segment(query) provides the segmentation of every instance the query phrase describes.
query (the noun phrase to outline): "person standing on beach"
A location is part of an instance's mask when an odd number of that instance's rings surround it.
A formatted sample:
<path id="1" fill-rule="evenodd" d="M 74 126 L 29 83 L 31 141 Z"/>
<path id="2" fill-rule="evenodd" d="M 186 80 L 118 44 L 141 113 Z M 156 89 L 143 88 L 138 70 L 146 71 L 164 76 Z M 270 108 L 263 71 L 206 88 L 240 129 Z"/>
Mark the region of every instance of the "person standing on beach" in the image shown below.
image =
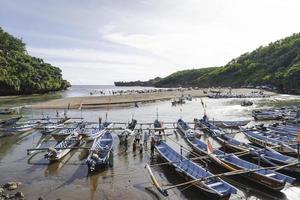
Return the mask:
<path id="1" fill-rule="evenodd" d="M 140 142 L 141 134 L 139 129 L 138 132 L 135 136 L 135 140 L 137 143 L 138 145 Z"/>
<path id="2" fill-rule="evenodd" d="M 148 128 L 149 131 L 147 132 L 146 130 L 144 133 L 144 138 L 143 143 L 146 151 L 147 149 L 147 144 L 150 134 L 150 129 Z"/>
<path id="3" fill-rule="evenodd" d="M 140 144 L 139 149 L 140 154 L 142 154 L 143 150 L 143 146 L 144 145 Z"/>
<path id="4" fill-rule="evenodd" d="M 133 152 L 137 151 L 136 150 L 136 141 L 134 141 L 133 144 Z"/>
<path id="5" fill-rule="evenodd" d="M 99 126 L 99 130 L 102 126 L 102 118 L 100 116 L 98 120 Z"/>
<path id="6" fill-rule="evenodd" d="M 125 152 L 127 152 L 128 144 L 128 135 L 126 134 L 124 142 Z"/>
<path id="7" fill-rule="evenodd" d="M 154 137 L 151 137 L 151 156 L 155 155 L 154 154 L 155 142 L 155 141 Z"/>

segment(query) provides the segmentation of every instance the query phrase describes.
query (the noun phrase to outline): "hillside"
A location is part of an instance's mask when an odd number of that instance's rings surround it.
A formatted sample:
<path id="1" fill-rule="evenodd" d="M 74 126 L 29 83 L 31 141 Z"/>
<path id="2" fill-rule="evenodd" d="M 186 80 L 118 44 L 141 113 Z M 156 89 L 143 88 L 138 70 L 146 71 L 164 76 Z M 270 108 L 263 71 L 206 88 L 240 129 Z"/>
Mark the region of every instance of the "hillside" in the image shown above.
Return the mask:
<path id="1" fill-rule="evenodd" d="M 184 70 L 176 72 L 162 79 L 154 85 L 157 87 L 180 87 L 199 86 L 199 85 L 196 81 L 200 78 L 204 78 L 209 75 L 208 74 L 218 68 L 215 67 L 210 67 L 212 68 L 204 68 L 188 70 Z"/>
<path id="2" fill-rule="evenodd" d="M 179 85 L 186 86 L 211 87 L 212 86 L 225 86 L 238 87 L 246 85 L 251 85 L 255 86 L 260 85 L 268 85 L 277 87 L 281 92 L 296 93 L 300 93 L 300 32 L 289 37 L 279 40 L 264 47 L 260 47 L 250 53 L 246 53 L 231 61 L 223 67 L 198 69 L 180 71 L 170 75 L 155 84 L 155 86 L 160 87 L 172 86 L 175 87 Z"/>
<path id="3" fill-rule="evenodd" d="M 121 81 L 117 82 L 114 82 L 115 86 L 139 86 L 148 87 L 153 86 L 162 79 L 160 77 L 156 77 L 156 78 L 148 80 L 149 81 L 139 81 L 141 80 L 135 81 L 125 82 Z"/>
<path id="4" fill-rule="evenodd" d="M 23 94 L 44 93 L 51 91 L 56 91 L 65 89 L 70 86 L 70 83 L 62 78 L 61 70 L 58 68 L 46 63 L 41 59 L 33 57 L 27 54 L 26 50 L 25 45 L 22 41 L 3 31 L 3 30 L 0 26 L 0 95 L 19 95 Z"/>

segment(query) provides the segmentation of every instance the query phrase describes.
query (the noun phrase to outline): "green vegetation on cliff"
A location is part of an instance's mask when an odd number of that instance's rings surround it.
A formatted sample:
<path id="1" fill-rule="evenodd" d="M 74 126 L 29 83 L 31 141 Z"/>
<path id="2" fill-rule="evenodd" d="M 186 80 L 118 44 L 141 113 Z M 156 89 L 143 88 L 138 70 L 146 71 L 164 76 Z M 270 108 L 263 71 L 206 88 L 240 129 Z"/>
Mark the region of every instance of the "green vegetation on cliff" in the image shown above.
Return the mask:
<path id="1" fill-rule="evenodd" d="M 22 94 L 45 93 L 51 91 L 56 91 L 65 89 L 70 86 L 70 83 L 62 78 L 61 70 L 59 68 L 43 62 L 43 60 L 38 58 L 33 57 L 27 54 L 26 50 L 25 45 L 22 41 L 3 31 L 0 26 L 0 95 L 18 95 Z"/>
<path id="2" fill-rule="evenodd" d="M 216 69 L 216 67 L 213 67 L 209 68 L 204 68 L 188 70 L 184 70 L 176 72 L 162 79 L 154 85 L 157 87 L 181 87 L 198 86 L 197 81 L 197 80 L 201 78 L 205 78 L 209 73 Z"/>
<path id="3" fill-rule="evenodd" d="M 246 53 L 231 61 L 223 67 L 197 69 L 180 71 L 170 75 L 156 83 L 155 86 L 160 87 L 195 86 L 200 87 L 225 86 L 238 87 L 248 85 L 258 86 L 259 85 L 268 85 L 277 87 L 280 91 L 298 93 L 300 92 L 300 32 L 289 37 L 279 40 L 264 47 L 260 47 L 250 53 Z"/>
<path id="4" fill-rule="evenodd" d="M 117 82 L 114 82 L 115 86 L 141 86 L 146 87 L 153 86 L 162 79 L 160 77 L 156 77 L 156 78 L 148 80 L 149 81 L 139 81 L 141 80 L 135 81 L 125 82 L 121 81 Z"/>

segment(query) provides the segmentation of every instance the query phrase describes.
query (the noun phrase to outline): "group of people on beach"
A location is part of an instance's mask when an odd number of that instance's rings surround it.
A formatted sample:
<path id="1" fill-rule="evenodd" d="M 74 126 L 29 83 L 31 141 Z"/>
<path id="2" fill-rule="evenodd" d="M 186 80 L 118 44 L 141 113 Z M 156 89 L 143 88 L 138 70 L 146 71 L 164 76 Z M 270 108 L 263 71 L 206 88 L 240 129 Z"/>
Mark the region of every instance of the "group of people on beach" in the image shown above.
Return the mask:
<path id="1" fill-rule="evenodd" d="M 155 140 L 154 137 L 151 136 L 151 130 L 149 129 L 144 132 L 144 134 L 142 133 L 142 129 L 139 129 L 135 136 L 132 147 L 133 152 L 137 152 L 136 151 L 138 147 L 140 153 L 142 154 L 143 152 L 143 148 L 144 148 L 146 152 L 148 149 L 148 143 L 150 136 L 151 138 L 151 142 L 150 140 L 151 148 L 151 155 L 153 155 L 154 151 Z M 127 151 L 128 147 L 128 137 L 126 134 L 124 144 L 125 148 L 125 152 Z M 142 141 L 143 138 L 143 143 Z"/>

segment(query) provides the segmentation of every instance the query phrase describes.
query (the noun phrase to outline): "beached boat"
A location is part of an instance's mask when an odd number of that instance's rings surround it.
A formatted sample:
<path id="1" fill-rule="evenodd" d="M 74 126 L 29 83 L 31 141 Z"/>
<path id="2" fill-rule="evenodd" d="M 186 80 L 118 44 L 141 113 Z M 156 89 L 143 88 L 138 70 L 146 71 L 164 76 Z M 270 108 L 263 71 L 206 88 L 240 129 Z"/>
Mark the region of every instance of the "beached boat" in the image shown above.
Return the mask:
<path id="1" fill-rule="evenodd" d="M 254 105 L 253 104 L 253 102 L 248 100 L 244 100 L 241 104 L 241 106 L 246 107 Z"/>
<path id="2" fill-rule="evenodd" d="M 86 161 L 87 167 L 88 165 L 88 170 L 89 172 L 93 172 L 99 169 L 108 165 L 109 164 L 109 160 L 112 159 L 113 155 L 112 156 L 113 144 L 113 139 L 112 135 L 110 131 L 107 131 L 99 137 L 95 139 L 92 146 L 90 150 L 90 153 Z"/>
<path id="3" fill-rule="evenodd" d="M 49 134 L 59 130 L 64 127 L 64 124 L 67 123 L 70 118 L 66 116 L 63 118 L 57 118 L 57 121 L 55 122 L 52 121 L 51 118 L 47 117 L 48 118 L 43 118 L 36 122 L 39 124 L 38 128 L 40 129 L 42 134 Z"/>
<path id="4" fill-rule="evenodd" d="M 1 108 L 0 110 L 0 114 L 9 115 L 9 114 L 13 114 L 17 111 L 15 109 L 9 108 Z"/>
<path id="5" fill-rule="evenodd" d="M 96 127 L 92 127 L 90 128 L 86 126 L 86 127 L 82 129 L 81 133 L 80 133 L 86 141 L 94 141 L 95 138 L 97 138 L 103 134 L 109 129 L 113 126 L 113 124 L 109 122 L 105 122 L 103 123 L 102 123 Z"/>
<path id="6" fill-rule="evenodd" d="M 187 137 L 191 138 L 194 137 L 200 138 L 201 136 L 201 134 L 192 129 L 186 122 L 181 119 L 180 118 L 177 122 L 177 129 Z"/>
<path id="7" fill-rule="evenodd" d="M 153 126 L 154 124 L 154 129 L 155 129 L 159 130 L 162 129 L 163 125 L 163 123 L 157 119 L 155 120 Z"/>
<path id="8" fill-rule="evenodd" d="M 66 127 L 62 129 L 58 132 L 51 133 L 51 135 L 55 140 L 60 141 L 64 140 L 66 137 L 75 132 L 78 132 L 76 133 L 80 134 L 82 130 L 82 128 L 83 130 L 86 124 L 85 122 L 78 122 L 74 124 L 72 124 L 72 127 Z"/>
<path id="9" fill-rule="evenodd" d="M 297 163 L 297 159 L 293 157 L 285 155 L 282 154 L 268 147 L 262 148 L 249 144 L 241 142 L 233 138 L 228 135 L 221 135 L 223 136 L 217 138 L 217 140 L 222 146 L 224 150 L 228 150 L 228 149 L 234 152 L 238 152 L 243 153 L 239 155 L 242 155 L 248 152 L 252 157 L 257 159 L 262 162 L 270 166 L 281 166 L 288 165 L 293 163 Z M 299 173 L 300 171 L 300 165 L 298 164 L 294 164 L 296 165 L 289 166 L 283 169 L 284 170 L 292 172 L 296 172 Z"/>
<path id="10" fill-rule="evenodd" d="M 270 110 L 253 110 L 252 113 L 253 118 L 256 120 L 278 120 L 283 118 L 283 113 L 278 111 Z"/>
<path id="11" fill-rule="evenodd" d="M 194 119 L 194 121 L 195 125 L 201 128 L 207 132 L 211 137 L 216 138 L 214 137 L 219 137 L 221 135 L 226 134 L 226 131 L 220 128 L 216 125 L 215 125 L 213 121 L 208 121 L 208 120 L 205 116 L 201 119 Z"/>
<path id="12" fill-rule="evenodd" d="M 25 132 L 33 130 L 37 125 L 35 124 L 23 124 L 23 125 L 15 127 L 15 131 L 18 132 Z"/>
<path id="13" fill-rule="evenodd" d="M 213 124 L 219 127 L 226 128 L 235 128 L 235 129 L 241 126 L 243 126 L 247 125 L 250 121 L 251 120 L 240 120 L 238 121 L 209 121 L 209 123 Z"/>
<path id="14" fill-rule="evenodd" d="M 184 97 L 180 97 L 177 101 L 175 98 L 172 102 L 172 106 L 181 105 L 186 103 L 185 100 L 185 98 Z"/>
<path id="15" fill-rule="evenodd" d="M 41 133 L 44 134 L 50 134 L 54 132 L 58 131 L 65 126 L 63 125 L 65 124 L 46 124 L 48 125 L 44 125 L 42 129 L 41 127 Z"/>
<path id="16" fill-rule="evenodd" d="M 214 149 L 216 150 L 208 149 L 207 144 L 202 141 L 198 139 L 194 139 L 196 144 L 193 148 L 202 153 L 209 156 L 213 161 L 214 163 L 223 167 L 230 171 L 235 171 L 242 170 L 246 173 L 239 173 L 244 177 L 250 180 L 268 188 L 272 190 L 279 191 L 283 189 L 286 183 L 292 183 L 296 180 L 289 176 L 280 173 L 273 170 L 267 169 L 262 168 L 262 167 L 247 161 L 241 159 L 233 154 L 227 154 L 220 150 Z"/>
<path id="17" fill-rule="evenodd" d="M 298 125 L 287 125 L 272 124 L 274 125 L 270 125 L 266 128 L 272 131 L 281 135 L 288 135 L 292 136 L 297 137 L 300 129 L 300 125 L 296 126 Z"/>
<path id="18" fill-rule="evenodd" d="M 21 116 L 17 116 L 19 117 L 13 117 L 5 119 L 1 119 L 0 122 L 0 127 L 5 127 L 13 125 L 19 120 L 23 117 Z"/>
<path id="19" fill-rule="evenodd" d="M 281 153 L 292 156 L 297 156 L 297 144 L 293 143 L 294 144 L 287 144 L 287 138 L 283 139 L 283 137 L 277 137 L 277 138 L 270 135 L 265 132 L 259 131 L 260 130 L 242 129 L 241 127 L 241 132 L 246 136 L 249 141 L 259 146 L 264 147 L 270 147 L 275 150 Z"/>
<path id="20" fill-rule="evenodd" d="M 127 139 L 133 138 L 131 137 L 135 134 L 134 131 L 135 128 L 137 123 L 137 120 L 133 119 L 132 120 L 128 125 L 122 132 L 118 134 L 118 136 L 120 143 L 124 143 L 126 137 L 127 135 Z"/>
<path id="21" fill-rule="evenodd" d="M 57 161 L 59 160 L 69 153 L 72 149 L 74 147 L 80 144 L 80 142 L 82 138 L 78 133 L 74 132 L 74 133 L 69 135 L 66 139 L 58 143 L 52 148 L 48 148 L 48 150 L 44 157 L 49 160 L 52 161 Z"/>
<path id="22" fill-rule="evenodd" d="M 207 170 L 203 168 L 192 161 L 181 155 L 174 150 L 164 142 L 161 141 L 155 145 L 155 147 L 160 156 L 168 162 L 174 167 L 175 167 L 178 172 L 186 178 L 190 180 L 195 180 L 199 179 L 199 181 L 195 182 L 194 185 L 209 196 L 214 198 L 229 199 L 232 193 L 236 193 L 237 189 L 221 179 L 216 177 L 208 178 L 214 175 Z M 201 182 L 200 179 L 204 179 Z"/>

